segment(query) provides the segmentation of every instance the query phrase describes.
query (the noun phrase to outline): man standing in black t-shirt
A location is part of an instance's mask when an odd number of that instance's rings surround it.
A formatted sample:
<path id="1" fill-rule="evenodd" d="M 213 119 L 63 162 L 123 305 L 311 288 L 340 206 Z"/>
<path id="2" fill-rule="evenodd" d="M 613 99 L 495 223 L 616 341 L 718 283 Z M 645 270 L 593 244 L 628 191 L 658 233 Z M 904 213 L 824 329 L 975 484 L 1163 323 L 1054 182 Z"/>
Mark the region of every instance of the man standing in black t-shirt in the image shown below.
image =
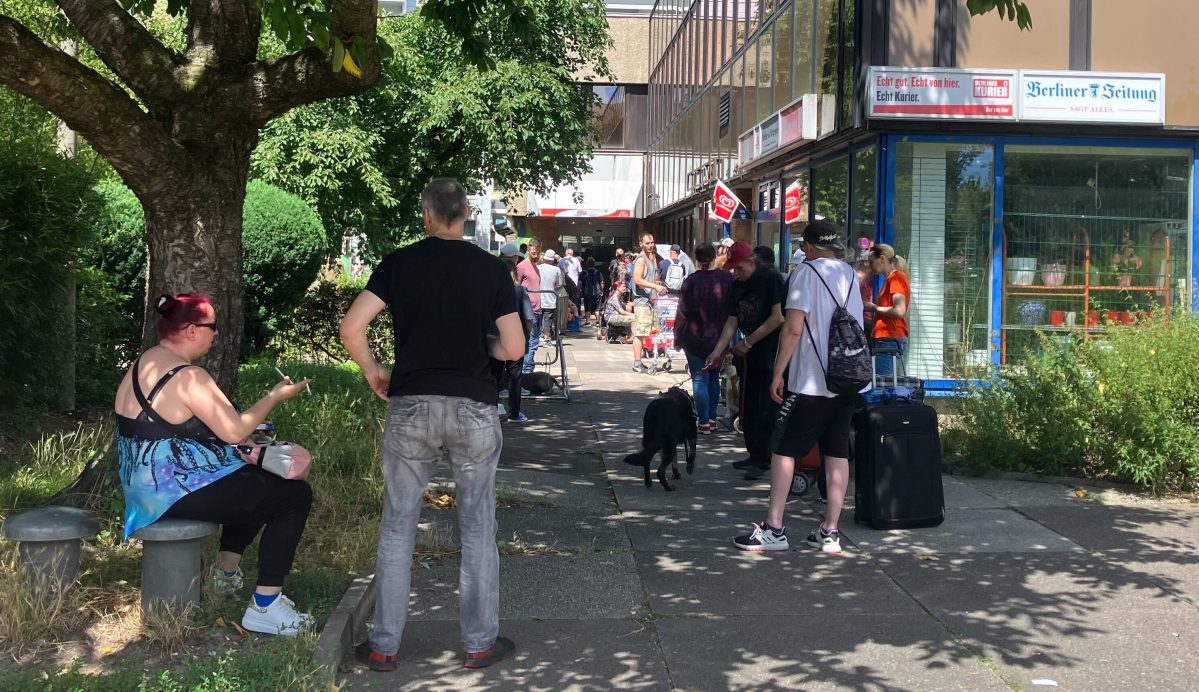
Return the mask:
<path id="1" fill-rule="evenodd" d="M 739 329 L 745 336 L 733 349 L 733 356 L 744 360 L 740 414 L 741 424 L 749 457 L 734 464 L 734 468 L 746 470 L 745 480 L 760 480 L 770 467 L 771 458 L 770 439 L 777 408 L 770 395 L 774 359 L 778 346 L 780 326 L 784 323 L 783 310 L 785 286 L 778 272 L 763 264 L 748 243 L 737 241 L 728 248 L 726 266 L 733 272 L 734 280 L 729 306 L 729 316 L 716 347 L 706 361 L 709 368 L 718 367 L 724 351 Z"/>
<path id="2" fill-rule="evenodd" d="M 494 478 L 503 440 L 496 405 L 496 382 L 490 370 L 489 357 L 508 362 L 524 356 L 525 342 L 510 274 L 503 262 L 462 238 L 469 211 L 465 189 L 453 179 L 436 179 L 423 191 L 421 201 L 427 238 L 389 254 L 376 269 L 341 323 L 341 340 L 377 395 L 390 402 L 384 435 L 382 468 L 385 485 L 385 502 L 378 548 L 374 626 L 369 639 L 355 650 L 360 661 L 377 671 L 394 670 L 409 605 L 411 563 L 423 494 L 444 449 L 448 454 L 455 481 L 462 553 L 460 575 L 460 618 L 466 668 L 483 668 L 512 654 L 514 642 L 498 635 L 499 568 L 496 532 Z M 389 369 L 374 359 L 365 336 L 368 324 L 386 307 L 391 313 L 394 330 L 394 365 Z"/>

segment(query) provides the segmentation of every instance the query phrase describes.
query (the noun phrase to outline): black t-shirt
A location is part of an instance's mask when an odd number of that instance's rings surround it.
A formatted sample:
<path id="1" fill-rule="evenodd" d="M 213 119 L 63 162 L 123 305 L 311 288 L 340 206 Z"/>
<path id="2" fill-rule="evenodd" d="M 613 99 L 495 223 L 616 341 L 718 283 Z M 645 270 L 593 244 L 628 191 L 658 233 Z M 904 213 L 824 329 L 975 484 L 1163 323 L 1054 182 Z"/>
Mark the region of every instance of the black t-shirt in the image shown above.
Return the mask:
<path id="1" fill-rule="evenodd" d="M 432 395 L 464 397 L 485 403 L 496 403 L 496 382 L 489 369 L 488 332 L 495 333 L 496 319 L 518 311 L 511 275 L 503 262 L 472 243 L 428 237 L 389 254 L 372 273 L 366 288 L 389 305 L 395 332 L 395 360 L 389 392 L 389 396 Z"/>
<path id="2" fill-rule="evenodd" d="M 770 317 L 773 306 L 779 305 L 781 310 L 785 300 L 786 292 L 785 285 L 779 273 L 769 267 L 760 267 L 748 280 L 732 282 L 728 314 L 737 318 L 740 331 L 747 336 L 755 331 Z M 773 353 L 777 348 L 780 329 L 776 329 L 753 346 L 752 352 Z"/>

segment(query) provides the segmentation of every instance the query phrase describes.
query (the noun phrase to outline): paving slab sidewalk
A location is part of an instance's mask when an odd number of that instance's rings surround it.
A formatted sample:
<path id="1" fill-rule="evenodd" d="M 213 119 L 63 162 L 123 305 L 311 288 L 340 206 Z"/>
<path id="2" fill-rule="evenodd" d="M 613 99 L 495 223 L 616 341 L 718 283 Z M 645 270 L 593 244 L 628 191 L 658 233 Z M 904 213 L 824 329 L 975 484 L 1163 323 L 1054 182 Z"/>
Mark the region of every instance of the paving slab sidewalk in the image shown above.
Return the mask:
<path id="1" fill-rule="evenodd" d="M 634 690 L 1037 690 L 1051 680 L 1061 689 L 1193 689 L 1199 666 L 1193 654 L 1199 641 L 1199 506 L 1142 499 L 1124 503 L 1096 495 L 1079 497 L 1069 486 L 945 476 L 947 522 L 931 530 L 879 532 L 853 525 L 851 508 L 843 516 L 845 554 L 831 557 L 805 547 L 801 540 L 825 510 L 813 492 L 788 504 L 792 550 L 755 556 L 733 549 L 731 539 L 764 514 L 768 484 L 746 482 L 728 465 L 745 454 L 738 435 L 701 436 L 696 472 L 679 480 L 673 493 L 643 485 L 640 472 L 620 460 L 639 446 L 642 410 L 652 396 L 684 379 L 678 374 L 639 375 L 630 371 L 629 347 L 602 344 L 586 335 L 571 339 L 567 349 L 575 402 L 529 402 L 530 426 L 505 427 L 505 451 L 497 479 L 507 493 L 538 505 L 498 510 L 502 559 L 501 631 L 518 642 L 516 657 L 485 671 L 462 670 L 457 625 L 457 562 L 415 568 L 410 622 L 400 652 L 400 670 L 391 674 L 373 674 L 346 660 L 339 678 L 349 689 Z M 425 519 L 455 525 L 452 512 L 430 510 Z"/>

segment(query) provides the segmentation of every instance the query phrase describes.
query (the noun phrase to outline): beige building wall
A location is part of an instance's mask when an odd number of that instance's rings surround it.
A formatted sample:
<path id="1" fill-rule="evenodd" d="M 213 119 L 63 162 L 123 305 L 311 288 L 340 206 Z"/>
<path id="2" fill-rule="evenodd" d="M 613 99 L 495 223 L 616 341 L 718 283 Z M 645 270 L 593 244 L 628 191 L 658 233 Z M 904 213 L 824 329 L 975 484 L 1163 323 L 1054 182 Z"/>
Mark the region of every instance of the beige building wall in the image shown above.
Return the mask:
<path id="1" fill-rule="evenodd" d="M 921 67 L 934 65 L 934 44 L 936 9 L 936 0 L 906 0 L 902 2 L 892 2 L 890 9 L 889 46 L 888 64 L 896 66 Z"/>
<path id="2" fill-rule="evenodd" d="M 1033 22 L 1031 30 L 1021 32 L 1016 22 L 1001 18 L 994 11 L 979 17 L 971 17 L 964 0 L 957 0 L 957 67 L 967 68 L 1069 69 L 1069 40 L 1070 2 L 1066 0 L 1026 0 Z M 1117 3 L 1123 5 L 1125 14 L 1134 15 L 1127 3 Z M 1138 4 L 1137 14 L 1142 12 Z"/>
<path id="3" fill-rule="evenodd" d="M 1166 119 L 1168 125 L 1199 125 L 1199 44 L 1194 35 L 1195 27 L 1199 25 L 1199 3 L 1180 0 L 1138 0 L 1134 11 L 1122 0 L 1093 0 L 1091 61 L 1093 71 L 1158 72 L 1166 74 Z"/>
<path id="4" fill-rule="evenodd" d="M 649 18 L 621 17 L 608 17 L 609 34 L 614 43 L 606 55 L 616 83 L 633 84 L 646 84 L 649 80 Z"/>

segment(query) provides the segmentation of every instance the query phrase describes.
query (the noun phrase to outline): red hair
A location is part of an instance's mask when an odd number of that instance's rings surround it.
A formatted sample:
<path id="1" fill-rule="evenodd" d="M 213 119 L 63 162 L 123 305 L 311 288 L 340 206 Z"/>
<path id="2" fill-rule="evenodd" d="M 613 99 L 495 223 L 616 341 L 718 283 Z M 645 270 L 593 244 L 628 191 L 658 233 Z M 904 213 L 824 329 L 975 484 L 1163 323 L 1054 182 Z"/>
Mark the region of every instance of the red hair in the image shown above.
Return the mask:
<path id="1" fill-rule="evenodd" d="M 207 316 L 204 306 L 212 307 L 211 299 L 207 295 L 183 293 L 175 295 L 163 294 L 155 301 L 155 310 L 160 316 L 157 325 L 157 331 L 161 339 L 177 334 L 189 325 L 204 322 Z"/>

